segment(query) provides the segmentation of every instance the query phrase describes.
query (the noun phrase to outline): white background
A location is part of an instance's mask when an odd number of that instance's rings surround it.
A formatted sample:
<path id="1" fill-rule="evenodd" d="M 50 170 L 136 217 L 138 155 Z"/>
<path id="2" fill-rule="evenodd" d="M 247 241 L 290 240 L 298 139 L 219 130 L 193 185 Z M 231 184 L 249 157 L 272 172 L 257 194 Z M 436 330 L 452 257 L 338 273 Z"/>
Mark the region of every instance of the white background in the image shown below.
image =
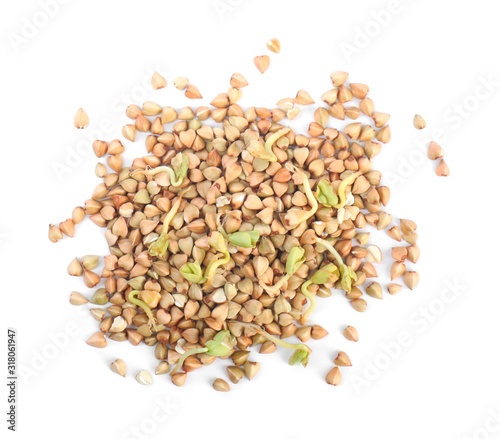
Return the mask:
<path id="1" fill-rule="evenodd" d="M 498 135 L 500 63 L 498 53 L 498 8 L 495 1 L 401 0 L 388 12 L 390 1 L 295 1 L 221 0 L 226 9 L 218 12 L 213 0 L 183 1 L 73 0 L 59 6 L 46 23 L 40 2 L 29 0 L 5 4 L 0 15 L 2 57 L 0 118 L 2 126 L 1 168 L 0 263 L 2 270 L 2 326 L 18 330 L 19 367 L 25 371 L 19 388 L 18 437 L 124 438 L 143 437 L 271 437 L 281 439 L 343 437 L 428 438 L 499 437 L 490 413 L 498 413 L 500 405 L 499 306 L 496 259 L 498 251 Z M 153 371 L 157 362 L 150 347 L 133 348 L 127 343 L 110 343 L 104 351 L 91 348 L 84 341 L 98 328 L 86 310 L 68 305 L 69 293 L 74 290 L 90 295 L 80 279 L 67 277 L 66 266 L 76 256 L 107 253 L 103 233 L 88 220 L 78 227 L 76 237 L 52 245 L 47 238 L 47 225 L 69 218 L 73 208 L 88 199 L 98 181 L 93 172 L 97 160 L 93 154 L 73 154 L 91 144 L 87 137 L 109 118 L 114 128 L 102 138 L 116 138 L 126 120 L 123 110 L 128 103 L 152 99 L 163 105 L 200 105 L 186 100 L 171 84 L 176 76 L 188 76 L 209 102 L 217 93 L 226 91 L 231 73 L 241 71 L 252 84 L 244 90 L 242 106 L 267 106 L 304 88 L 319 102 L 321 93 L 331 88 L 330 72 L 347 69 L 353 82 L 369 83 L 377 110 L 391 113 L 392 141 L 374 161 L 393 191 L 388 210 L 395 216 L 416 220 L 422 255 L 417 267 L 422 279 L 418 288 L 379 300 L 368 298 L 368 312 L 356 313 L 338 290 L 331 299 L 323 299 L 313 321 L 329 330 L 329 337 L 310 344 L 314 352 L 306 369 L 286 365 L 289 353 L 281 350 L 270 356 L 251 354 L 262 366 L 253 382 L 243 381 L 227 394 L 214 392 L 210 383 L 217 377 L 226 378 L 223 360 L 190 375 L 184 388 L 173 387 L 167 376 L 154 377 L 154 386 L 142 387 L 132 378 L 142 367 Z M 424 158 L 418 145 L 439 138 L 452 173 L 449 179 L 435 177 L 433 163 Z M 353 362 L 340 387 L 327 386 L 323 379 L 339 349 L 347 351 Z M 92 124 L 84 132 L 73 128 L 73 116 L 80 106 L 88 112 Z M 147 81 L 156 69 L 170 81 L 167 89 L 152 93 Z M 107 364 L 119 356 L 128 363 L 126 380 L 110 372 Z M 271 68 L 263 76 L 253 66 L 254 55 L 271 54 Z M 340 332 L 347 323 L 359 328 L 360 343 L 345 341 Z M 167 398 L 174 407 L 169 416 L 150 423 L 151 417 Z M 146 153 L 141 139 L 135 143 L 126 142 L 128 160 Z M 281 39 L 282 54 L 267 53 L 265 40 L 274 37 Z M 427 129 L 416 132 L 411 123 L 415 112 L 427 119 Z M 459 297 L 450 294 L 446 304 L 440 297 L 450 283 L 461 286 Z M 390 255 L 378 269 L 386 285 Z M 404 334 L 412 343 L 400 349 L 393 344 Z M 303 115 L 296 124 L 304 133 L 310 119 Z M 69 167 L 62 176 L 54 170 L 60 163 Z M 393 360 L 384 353 L 389 344 L 393 349 Z M 391 242 L 372 237 L 387 249 Z M 494 80 L 489 91 L 480 84 Z M 354 378 L 366 380 L 356 387 Z M 38 28 L 29 29 L 35 19 Z"/>

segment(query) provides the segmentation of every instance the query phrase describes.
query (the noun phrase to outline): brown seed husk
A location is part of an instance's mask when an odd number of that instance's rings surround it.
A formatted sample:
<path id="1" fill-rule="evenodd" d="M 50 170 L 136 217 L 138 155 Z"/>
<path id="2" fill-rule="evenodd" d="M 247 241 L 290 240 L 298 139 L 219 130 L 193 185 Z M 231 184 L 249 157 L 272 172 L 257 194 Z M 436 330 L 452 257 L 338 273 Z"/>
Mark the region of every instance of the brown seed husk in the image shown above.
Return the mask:
<path id="1" fill-rule="evenodd" d="M 128 140 L 135 142 L 136 136 L 136 129 L 135 125 L 130 124 L 126 124 L 122 129 L 122 135 Z"/>
<path id="2" fill-rule="evenodd" d="M 218 378 L 213 382 L 213 386 L 214 390 L 222 392 L 226 392 L 230 391 L 230 386 L 225 380 Z"/>
<path id="3" fill-rule="evenodd" d="M 83 129 L 87 127 L 89 124 L 89 118 L 86 112 L 81 108 L 80 107 L 74 118 L 74 123 L 75 127 L 79 129 Z"/>
<path id="4" fill-rule="evenodd" d="M 406 266 L 401 262 L 395 261 L 391 266 L 390 272 L 391 278 L 391 280 L 393 280 L 404 274 L 406 271 Z"/>
<path id="5" fill-rule="evenodd" d="M 423 118 L 423 117 L 417 114 L 414 117 L 413 123 L 414 127 L 418 130 L 424 129 L 426 125 L 426 121 Z"/>
<path id="6" fill-rule="evenodd" d="M 176 77 L 173 81 L 173 83 L 177 90 L 185 90 L 189 82 L 189 79 L 186 77 Z"/>
<path id="7" fill-rule="evenodd" d="M 107 153 L 108 147 L 108 143 L 104 141 L 99 140 L 95 140 L 92 145 L 93 150 L 95 155 L 99 158 L 103 156 Z"/>
<path id="8" fill-rule="evenodd" d="M 377 282 L 373 282 L 367 287 L 366 288 L 366 293 L 371 297 L 378 299 L 383 299 L 382 289 L 381 285 Z"/>
<path id="9" fill-rule="evenodd" d="M 328 335 L 328 331 L 327 331 L 322 327 L 319 325 L 313 325 L 311 332 L 311 336 L 314 340 L 318 340 L 323 338 L 327 336 Z"/>
<path id="10" fill-rule="evenodd" d="M 72 219 L 67 219 L 59 224 L 59 229 L 65 234 L 70 237 L 74 237 L 75 229 L 75 225 Z"/>
<path id="11" fill-rule="evenodd" d="M 401 262 L 405 262 L 406 259 L 408 254 L 408 251 L 406 247 L 393 247 L 391 250 L 391 256 L 397 261 Z"/>
<path id="12" fill-rule="evenodd" d="M 239 367 L 235 366 L 228 366 L 226 369 L 228 377 L 233 384 L 237 384 L 245 375 L 245 373 L 243 369 Z"/>
<path id="13" fill-rule="evenodd" d="M 87 298 L 84 297 L 81 293 L 73 291 L 70 295 L 70 302 L 72 305 L 79 306 L 85 304 L 89 302 Z"/>
<path id="14" fill-rule="evenodd" d="M 74 224 L 78 224 L 81 222 L 82 222 L 85 217 L 85 210 L 81 207 L 75 207 L 72 213 L 72 219 Z"/>
<path id="15" fill-rule="evenodd" d="M 187 373 L 183 372 L 185 373 L 177 373 L 173 375 L 172 375 L 171 379 L 172 383 L 178 387 L 180 387 L 184 385 L 186 381 L 187 375 Z"/>
<path id="16" fill-rule="evenodd" d="M 418 246 L 415 244 L 412 245 L 408 247 L 407 248 L 407 259 L 411 262 L 416 263 L 418 260 L 420 255 L 420 251 Z"/>
<path id="17" fill-rule="evenodd" d="M 436 169 L 436 175 L 439 176 L 446 177 L 450 175 L 450 171 L 449 168 L 444 160 L 445 159 L 441 159 Z"/>
<path id="18" fill-rule="evenodd" d="M 239 350 L 234 353 L 231 358 L 232 358 L 233 362 L 236 366 L 241 366 L 245 364 L 249 357 L 250 353 L 249 351 L 241 350 Z"/>
<path id="19" fill-rule="evenodd" d="M 155 369 L 155 375 L 162 375 L 168 373 L 170 369 L 170 366 L 167 361 L 160 361 L 160 362 Z"/>
<path id="20" fill-rule="evenodd" d="M 385 126 L 379 130 L 376 137 L 377 139 L 378 140 L 383 143 L 387 143 L 389 142 L 391 138 L 391 134 L 389 125 L 387 125 Z"/>
<path id="21" fill-rule="evenodd" d="M 435 141 L 431 141 L 429 145 L 428 152 L 428 158 L 432 160 L 435 160 L 444 156 L 444 152 L 441 146 L 436 143 Z"/>
<path id="22" fill-rule="evenodd" d="M 392 283 L 390 283 L 387 287 L 389 294 L 393 295 L 397 294 L 401 290 L 402 286 L 398 284 Z"/>
<path id="23" fill-rule="evenodd" d="M 350 359 L 346 353 L 342 351 L 340 351 L 337 356 L 334 360 L 334 364 L 337 366 L 342 367 L 348 367 L 352 366 L 351 360 Z"/>
<path id="24" fill-rule="evenodd" d="M 327 383 L 331 385 L 336 386 L 340 385 L 342 378 L 341 374 L 340 369 L 336 366 L 327 373 L 325 380 Z"/>
<path id="25" fill-rule="evenodd" d="M 417 285 L 419 281 L 419 276 L 418 272 L 414 271 L 406 271 L 403 276 L 403 279 L 407 287 L 411 290 L 413 290 Z"/>
<path id="26" fill-rule="evenodd" d="M 63 235 L 60 229 L 57 227 L 53 225 L 49 225 L 49 232 L 48 237 L 49 235 L 49 240 L 54 243 L 63 238 Z"/>
<path id="27" fill-rule="evenodd" d="M 358 339 L 358 334 L 357 329 L 350 325 L 346 327 L 343 332 L 345 338 L 350 341 L 357 342 L 358 342 L 359 338 Z"/>
<path id="28" fill-rule="evenodd" d="M 275 38 L 268 40 L 266 44 L 266 45 L 269 50 L 274 53 L 279 54 L 281 49 L 281 45 L 279 40 Z"/>
<path id="29" fill-rule="evenodd" d="M 189 99 L 200 99 L 203 97 L 202 96 L 197 87 L 191 84 L 190 84 L 186 86 L 185 96 Z"/>
<path id="30" fill-rule="evenodd" d="M 244 76 L 240 73 L 236 72 L 232 76 L 230 80 L 230 85 L 235 88 L 243 88 L 247 86 L 248 86 L 248 82 Z"/>
<path id="31" fill-rule="evenodd" d="M 256 362 L 246 361 L 243 367 L 244 369 L 245 374 L 248 380 L 252 380 L 258 372 L 260 368 L 260 363 Z"/>
<path id="32" fill-rule="evenodd" d="M 351 83 L 349 86 L 354 97 L 355 97 L 361 100 L 364 99 L 369 91 L 369 87 L 365 84 L 359 83 Z"/>
<path id="33" fill-rule="evenodd" d="M 166 87 L 167 83 L 166 79 L 161 75 L 157 72 L 155 71 L 153 74 L 151 82 L 152 86 L 154 90 L 158 90 Z"/>
<path id="34" fill-rule="evenodd" d="M 84 281 L 85 285 L 89 288 L 93 288 L 95 286 L 99 283 L 101 279 L 100 276 L 93 272 L 88 270 L 84 270 L 84 275 L 83 273 Z"/>
<path id="35" fill-rule="evenodd" d="M 113 372 L 118 374 L 125 378 L 126 374 L 126 365 L 124 361 L 120 359 L 117 359 L 111 363 L 110 367 Z"/>
<path id="36" fill-rule="evenodd" d="M 141 370 L 135 377 L 137 382 L 143 385 L 151 385 L 152 383 L 152 378 L 149 372 L 145 370 Z"/>
<path id="37" fill-rule="evenodd" d="M 98 348 L 102 348 L 106 347 L 107 343 L 106 339 L 103 332 L 100 331 L 95 333 L 85 342 L 90 346 Z"/>
<path id="38" fill-rule="evenodd" d="M 400 242 L 401 240 L 401 232 L 398 226 L 393 226 L 393 227 L 388 230 L 387 229 L 387 234 L 393 239 Z"/>
<path id="39" fill-rule="evenodd" d="M 400 222 L 401 230 L 403 234 L 404 235 L 408 235 L 412 233 L 417 229 L 417 225 L 414 221 L 406 219 L 401 219 Z"/>
<path id="40" fill-rule="evenodd" d="M 295 102 L 300 105 L 307 105 L 314 104 L 315 101 L 313 99 L 307 91 L 303 90 L 299 90 L 295 98 Z"/>
<path id="41" fill-rule="evenodd" d="M 356 311 L 361 312 L 365 312 L 367 307 L 367 302 L 363 299 L 359 298 L 357 299 L 351 300 L 351 305 Z"/>
<path id="42" fill-rule="evenodd" d="M 349 73 L 341 71 L 335 71 L 337 72 L 333 72 L 330 76 L 334 86 L 337 87 L 343 85 L 347 78 L 349 74 Z"/>
<path id="43" fill-rule="evenodd" d="M 269 56 L 265 55 L 261 55 L 263 56 L 256 56 L 254 59 L 254 63 L 258 70 L 263 74 L 268 69 L 270 64 L 270 60 Z"/>
<path id="44" fill-rule="evenodd" d="M 67 271 L 69 275 L 74 276 L 81 276 L 83 273 L 83 268 L 78 259 L 79 258 L 76 258 L 72 260 L 72 261 L 69 265 Z"/>

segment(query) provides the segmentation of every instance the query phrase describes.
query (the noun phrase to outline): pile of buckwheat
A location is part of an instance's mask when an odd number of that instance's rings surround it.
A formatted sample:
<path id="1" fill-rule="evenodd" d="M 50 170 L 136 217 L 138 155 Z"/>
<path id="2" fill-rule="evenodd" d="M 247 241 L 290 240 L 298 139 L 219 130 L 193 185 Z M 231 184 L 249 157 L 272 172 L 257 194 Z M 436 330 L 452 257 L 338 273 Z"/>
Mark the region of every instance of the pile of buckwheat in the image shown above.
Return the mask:
<path id="1" fill-rule="evenodd" d="M 289 363 L 307 365 L 311 350 L 306 344 L 310 338 L 321 339 L 328 334 L 320 325 L 311 325 L 319 299 L 330 297 L 333 289 L 342 290 L 354 309 L 362 313 L 368 308 L 362 293 L 381 300 L 384 288 L 372 278 L 378 277 L 375 265 L 382 263 L 382 251 L 369 243 L 369 226 L 384 231 L 401 245 L 392 248 L 391 280 L 401 279 L 412 290 L 420 280 L 417 272 L 407 270 L 407 262 L 416 263 L 419 255 L 415 222 L 403 219 L 395 226 L 391 215 L 384 210 L 390 195 L 389 187 L 381 186 L 381 173 L 373 168 L 372 160 L 390 139 L 389 114 L 375 111 L 375 104 L 368 96 L 369 86 L 359 83 L 347 83 L 348 74 L 344 72 L 331 73 L 333 88 L 324 93 L 306 135 L 295 132 L 290 123 L 305 106 L 316 104 L 309 94 L 301 89 L 294 98 L 281 99 L 275 108 L 241 108 L 237 103 L 248 83 L 240 72 L 231 76 L 229 90 L 216 96 L 208 107 L 174 109 L 148 101 L 141 107 L 131 104 L 125 112 L 132 122 L 123 127 L 123 136 L 134 143 L 137 133 L 145 133 L 146 156 L 135 159 L 130 167 L 124 167 L 121 155 L 126 149 L 120 140 L 95 140 L 93 147 L 98 158 L 107 156 L 107 166 L 98 162 L 95 174 L 103 179 L 83 207 L 74 208 L 72 218 L 49 228 L 49 238 L 55 243 L 65 235 L 74 236 L 75 226 L 87 217 L 104 230 L 110 254 L 104 257 L 104 270 L 96 274 L 99 256 L 76 257 L 67 268 L 70 275 L 82 277 L 87 288 L 99 287 L 90 298 L 92 316 L 99 322 L 99 330 L 86 341 L 89 345 L 103 349 L 110 340 L 150 345 L 159 363 L 155 374 L 171 373 L 172 382 L 181 387 L 189 373 L 220 358 L 231 358 L 234 365 L 227 367 L 228 379 L 235 384 L 245 375 L 252 380 L 261 365 L 249 360 L 251 346 L 260 345 L 259 353 L 271 353 L 281 347 L 293 350 Z M 337 386 L 342 381 L 339 367 L 352 365 L 346 352 L 340 352 L 325 380 Z M 185 78 L 175 78 L 174 85 L 190 99 L 202 98 L 199 90 Z M 74 118 L 77 128 L 85 128 L 90 122 L 82 108 Z M 76 306 L 90 302 L 81 293 L 73 292 L 69 301 Z M 151 81 L 155 89 L 166 87 L 166 80 L 156 72 Z M 126 367 L 122 360 L 115 360 L 110 369 L 124 376 Z M 343 336 L 352 341 L 359 340 L 356 329 L 348 325 Z M 269 56 L 254 60 L 262 74 L 269 65 Z M 227 382 L 219 378 L 212 384 L 217 391 L 229 391 Z M 403 285 L 393 282 L 386 286 L 389 294 L 397 294 Z M 149 373 L 142 371 L 136 379 L 143 384 L 152 383 Z M 341 130 L 332 127 L 335 121 L 353 120 Z M 270 42 L 270 49 L 279 53 L 279 43 Z M 299 343 L 286 341 L 295 336 Z"/>

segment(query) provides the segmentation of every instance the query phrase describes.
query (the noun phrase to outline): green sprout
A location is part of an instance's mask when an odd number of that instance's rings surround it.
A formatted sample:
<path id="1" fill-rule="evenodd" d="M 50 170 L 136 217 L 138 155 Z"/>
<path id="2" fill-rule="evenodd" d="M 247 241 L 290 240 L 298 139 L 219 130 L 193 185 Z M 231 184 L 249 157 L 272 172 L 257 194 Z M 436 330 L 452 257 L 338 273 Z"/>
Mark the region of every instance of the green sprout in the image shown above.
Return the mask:
<path id="1" fill-rule="evenodd" d="M 356 180 L 357 177 L 361 175 L 361 172 L 357 172 L 350 175 L 340 183 L 338 190 L 338 196 L 340 200 L 333 207 L 339 209 L 344 207 L 346 203 L 347 199 L 346 193 L 345 191 L 348 185 L 352 183 Z"/>
<path id="2" fill-rule="evenodd" d="M 324 179 L 319 181 L 317 186 L 316 199 L 322 204 L 329 207 L 334 207 L 338 202 L 338 197 L 334 192 L 332 186 Z"/>
<path id="3" fill-rule="evenodd" d="M 168 249 L 169 242 L 168 235 L 168 230 L 170 223 L 178 211 L 183 198 L 179 197 L 170 210 L 164 220 L 163 225 L 163 229 L 162 233 L 159 238 L 152 243 L 149 248 L 149 253 L 151 256 L 162 257 L 165 255 Z"/>
<path id="4" fill-rule="evenodd" d="M 304 313 L 301 318 L 300 323 L 305 324 L 312 313 L 316 308 L 317 304 L 316 296 L 309 291 L 308 287 L 313 284 L 322 285 L 331 281 L 335 278 L 338 278 L 339 269 L 335 264 L 331 263 L 324 266 L 315 272 L 311 279 L 307 281 L 302 284 L 301 289 L 302 293 L 309 299 L 310 303 L 309 307 Z"/>
<path id="5" fill-rule="evenodd" d="M 308 363 L 309 357 L 311 350 L 308 346 L 302 343 L 293 344 L 286 342 L 281 339 L 270 334 L 263 330 L 261 327 L 251 323 L 246 323 L 239 321 L 237 323 L 263 336 L 267 339 L 284 348 L 295 350 L 289 360 L 289 365 L 293 366 L 299 364 L 299 363 L 306 367 Z"/>
<path id="6" fill-rule="evenodd" d="M 260 233 L 254 230 L 252 231 L 243 231 L 235 232 L 228 235 L 221 225 L 218 230 L 230 243 L 236 246 L 244 248 L 255 248 L 258 241 L 260 237 Z"/>
<path id="7" fill-rule="evenodd" d="M 311 189 L 310 183 L 308 178 L 304 172 L 290 163 L 288 162 L 285 166 L 288 170 L 296 173 L 303 177 L 303 185 L 305 194 L 311 206 L 311 210 L 294 209 L 290 209 L 285 216 L 285 222 L 288 227 L 294 228 L 306 221 L 313 216 L 316 212 L 318 208 L 318 202 L 315 197 Z"/>
<path id="8" fill-rule="evenodd" d="M 204 348 L 197 348 L 188 350 L 183 353 L 179 359 L 176 365 L 173 369 L 170 374 L 173 375 L 179 371 L 186 359 L 190 356 L 202 353 L 206 353 L 211 356 L 222 357 L 229 355 L 231 351 L 236 344 L 236 340 L 230 333 L 228 330 L 224 330 L 217 333 L 213 339 L 209 341 L 207 341 Z"/>
<path id="9" fill-rule="evenodd" d="M 199 262 L 195 261 L 194 263 L 187 263 L 183 265 L 180 269 L 180 274 L 187 280 L 193 283 L 201 284 L 206 280 L 203 275 L 201 266 Z"/>
<path id="10" fill-rule="evenodd" d="M 300 247 L 293 247 L 290 252 L 287 259 L 286 266 L 286 275 L 281 278 L 276 284 L 272 286 L 268 286 L 261 281 L 260 284 L 267 292 L 272 293 L 277 293 L 283 285 L 300 267 L 305 261 L 305 250 Z"/>
<path id="11" fill-rule="evenodd" d="M 219 252 L 224 254 L 224 259 L 219 259 L 218 255 L 210 262 L 205 271 L 206 286 L 209 286 L 215 274 L 218 267 L 224 265 L 230 261 L 230 254 L 227 247 L 224 237 L 220 232 L 212 232 L 211 236 L 209 237 L 208 242 L 213 248 Z"/>
<path id="12" fill-rule="evenodd" d="M 199 284 L 206 282 L 206 286 L 209 286 L 215 274 L 218 267 L 227 263 L 230 261 L 230 255 L 224 237 L 225 235 L 228 239 L 232 235 L 228 235 L 220 228 L 221 232 L 213 232 L 209 238 L 208 242 L 217 251 L 224 254 L 224 258 L 220 259 L 220 255 L 216 255 L 211 261 L 205 270 L 204 276 L 202 273 L 202 269 L 199 262 L 187 263 L 182 266 L 180 270 L 181 275 L 188 281 Z M 239 245 L 236 242 L 240 242 L 243 244 L 248 244 L 249 248 L 256 236 L 251 232 L 239 232 L 243 234 L 251 233 L 247 243 L 245 235 L 240 235 L 242 238 L 236 240 L 235 245 Z M 258 231 L 257 233 L 257 240 L 258 238 Z"/>
<path id="13" fill-rule="evenodd" d="M 171 180 L 171 186 L 177 187 L 181 185 L 188 172 L 189 159 L 187 155 L 183 155 L 181 152 L 172 159 L 171 163 L 173 168 L 173 172 L 169 172 Z"/>
<path id="14" fill-rule="evenodd" d="M 162 257 L 166 254 L 167 250 L 168 250 L 169 240 L 166 233 L 162 233 L 159 238 L 152 243 L 149 248 L 149 253 L 151 256 Z"/>
<path id="15" fill-rule="evenodd" d="M 318 238 L 317 237 L 316 241 L 323 246 L 332 253 L 336 260 L 338 264 L 340 273 L 341 281 L 341 285 L 344 290 L 349 293 L 351 290 L 352 282 L 357 280 L 357 275 L 353 269 L 345 264 L 344 263 L 341 257 L 334 247 L 328 241 Z"/>
<path id="16" fill-rule="evenodd" d="M 270 162 L 277 162 L 277 157 L 274 153 L 272 148 L 275 142 L 290 131 L 290 128 L 286 127 L 279 130 L 270 136 L 266 141 L 264 147 L 260 141 L 256 140 L 251 141 L 248 146 L 247 150 L 252 156 L 266 160 Z"/>
<path id="17" fill-rule="evenodd" d="M 137 170 L 132 173 L 132 176 L 140 174 L 147 175 L 155 175 L 162 172 L 167 172 L 170 177 L 170 184 L 175 187 L 179 187 L 182 183 L 187 174 L 188 170 L 189 160 L 188 156 L 181 153 L 179 153 L 171 160 L 172 168 L 165 166 L 160 166 L 147 170 Z"/>
<path id="18" fill-rule="evenodd" d="M 143 309 L 146 315 L 148 316 L 150 324 L 155 332 L 158 332 L 158 329 L 156 325 L 156 321 L 150 308 L 146 303 L 136 297 L 138 297 L 141 291 L 135 290 L 131 290 L 128 296 L 128 299 L 131 303 L 136 305 Z"/>

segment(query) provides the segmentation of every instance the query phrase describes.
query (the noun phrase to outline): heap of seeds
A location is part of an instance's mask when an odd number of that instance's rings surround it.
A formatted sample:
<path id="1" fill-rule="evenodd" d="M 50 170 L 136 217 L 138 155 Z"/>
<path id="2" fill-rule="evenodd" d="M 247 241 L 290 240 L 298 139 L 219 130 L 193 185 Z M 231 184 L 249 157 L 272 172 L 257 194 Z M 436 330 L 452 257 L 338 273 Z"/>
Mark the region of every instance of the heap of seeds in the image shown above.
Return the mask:
<path id="1" fill-rule="evenodd" d="M 219 358 L 231 358 L 235 365 L 227 368 L 229 380 L 235 384 L 245 375 L 251 380 L 261 365 L 249 360 L 250 346 L 260 346 L 259 353 L 273 353 L 278 347 L 291 349 L 290 365 L 307 364 L 311 350 L 306 343 L 310 338 L 321 339 L 328 334 L 321 326 L 312 324 L 318 298 L 331 297 L 333 288 L 343 292 L 355 310 L 362 312 L 367 308 L 362 289 L 371 297 L 382 299 L 382 285 L 366 281 L 377 276 L 375 265 L 383 262 L 380 248 L 369 244 L 369 226 L 386 231 L 391 238 L 408 243 L 392 249 L 391 281 L 400 278 L 412 290 L 418 282 L 418 272 L 407 270 L 407 262 L 416 263 L 419 255 L 415 222 L 406 219 L 395 225 L 390 214 L 383 210 L 389 200 L 390 188 L 380 185 L 382 173 L 374 169 L 372 160 L 390 139 L 389 114 L 376 111 L 367 84 L 347 83 L 348 73 L 335 71 L 331 76 L 334 87 L 324 93 L 306 134 L 296 133 L 287 122 L 297 116 L 301 105 L 313 105 L 313 98 L 302 89 L 295 98 L 280 99 L 276 108 L 241 108 L 237 103 L 247 82 L 239 72 L 232 75 L 228 92 L 217 95 L 208 107 L 174 109 L 151 102 L 127 107 L 126 114 L 133 121 L 122 129 L 125 138 L 135 142 L 137 132 L 144 133 L 147 155 L 135 159 L 129 168 L 122 165 L 123 142 L 96 140 L 93 148 L 98 157 L 106 156 L 111 172 L 100 162 L 95 171 L 102 180 L 84 206 L 75 208 L 72 218 L 48 229 L 51 241 L 74 235 L 75 227 L 86 215 L 105 232 L 110 254 L 104 257 L 104 268 L 100 274 L 94 272 L 99 258 L 94 255 L 72 260 L 67 272 L 82 277 L 88 288 L 99 287 L 90 299 L 92 316 L 99 322 L 99 331 L 88 339 L 87 344 L 103 349 L 109 340 L 151 345 L 158 360 L 157 375 L 170 371 L 174 384 L 183 385 L 187 374 Z M 341 381 L 339 366 L 351 366 L 348 355 L 341 351 L 325 381 L 336 386 Z M 173 84 L 190 98 L 201 96 L 197 88 L 188 84 L 188 78 L 176 78 Z M 72 292 L 70 302 L 79 306 L 89 302 L 81 293 Z M 357 331 L 351 325 L 343 331 L 347 339 L 358 341 Z M 213 386 L 220 391 L 230 390 L 228 383 L 217 379 Z M 155 90 L 166 86 L 165 78 L 154 75 Z M 390 294 L 396 294 L 403 286 L 393 282 L 386 287 Z M 346 118 L 349 123 L 341 129 L 331 125 Z M 124 375 L 122 360 L 111 368 Z M 268 63 L 258 59 L 259 69 Z M 143 373 L 142 383 L 151 382 Z M 299 342 L 284 341 L 296 336 Z"/>

